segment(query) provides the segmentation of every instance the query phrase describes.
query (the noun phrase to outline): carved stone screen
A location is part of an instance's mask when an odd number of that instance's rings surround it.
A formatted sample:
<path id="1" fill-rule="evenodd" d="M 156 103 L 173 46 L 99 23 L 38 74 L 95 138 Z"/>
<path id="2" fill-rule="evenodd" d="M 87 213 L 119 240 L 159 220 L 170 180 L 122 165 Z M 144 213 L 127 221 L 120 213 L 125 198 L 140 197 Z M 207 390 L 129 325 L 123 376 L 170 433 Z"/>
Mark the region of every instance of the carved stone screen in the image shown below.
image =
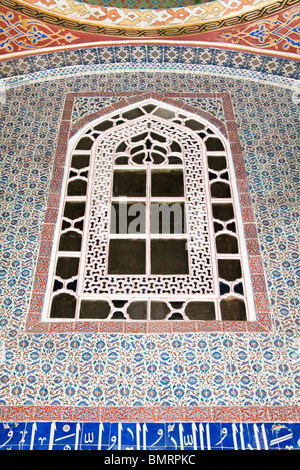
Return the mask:
<path id="1" fill-rule="evenodd" d="M 115 321 L 177 321 L 255 320 L 250 276 L 234 173 L 228 142 L 215 127 L 201 118 L 155 100 L 148 100 L 122 109 L 94 121 L 71 139 L 70 143 L 61 204 L 52 253 L 51 266 L 43 315 L 44 319 Z"/>

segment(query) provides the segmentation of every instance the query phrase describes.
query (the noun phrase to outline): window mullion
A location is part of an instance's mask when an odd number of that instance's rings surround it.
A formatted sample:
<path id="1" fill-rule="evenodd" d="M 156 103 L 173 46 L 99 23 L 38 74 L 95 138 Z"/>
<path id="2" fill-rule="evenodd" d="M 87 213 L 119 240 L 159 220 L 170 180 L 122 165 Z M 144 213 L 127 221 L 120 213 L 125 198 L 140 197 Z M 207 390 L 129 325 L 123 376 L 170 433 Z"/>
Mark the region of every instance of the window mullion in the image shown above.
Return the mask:
<path id="1" fill-rule="evenodd" d="M 146 170 L 147 174 L 146 179 L 146 275 L 150 276 L 151 272 L 151 243 L 150 222 L 151 200 L 151 169 L 150 165 L 147 165 L 147 169 Z"/>

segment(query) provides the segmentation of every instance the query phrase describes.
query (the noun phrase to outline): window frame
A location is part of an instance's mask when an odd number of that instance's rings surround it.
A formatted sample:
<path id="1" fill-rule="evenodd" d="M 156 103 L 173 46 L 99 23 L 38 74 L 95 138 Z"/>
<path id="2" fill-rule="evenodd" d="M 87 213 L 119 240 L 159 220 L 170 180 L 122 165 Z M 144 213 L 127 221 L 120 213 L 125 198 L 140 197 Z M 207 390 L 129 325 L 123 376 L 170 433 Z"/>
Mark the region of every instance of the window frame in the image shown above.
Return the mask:
<path id="1" fill-rule="evenodd" d="M 244 322 L 218 320 L 202 322 L 176 322 L 174 321 L 172 325 L 147 325 L 145 329 L 133 322 L 131 326 L 123 324 L 122 325 L 118 322 L 107 322 L 107 325 L 101 327 L 98 322 L 78 320 L 78 321 L 64 319 L 62 322 L 66 325 L 69 321 L 71 330 L 82 330 L 82 328 L 87 328 L 91 331 L 105 331 L 124 332 L 137 331 L 144 332 L 149 331 L 160 332 L 183 331 L 181 332 L 196 331 L 219 331 L 220 329 L 223 331 L 264 331 L 271 326 L 266 306 L 266 291 L 262 288 L 254 289 L 256 307 L 256 317 Z M 34 288 L 31 300 L 30 310 L 26 325 L 30 330 L 41 331 L 45 328 L 49 330 L 57 331 L 57 328 L 63 331 L 69 330 L 67 329 L 56 319 L 50 320 L 51 326 L 49 324 L 49 320 L 45 322 L 45 317 L 40 315 L 42 304 L 47 303 L 47 299 L 40 289 L 38 291 Z M 228 163 L 233 169 L 233 165 L 237 166 L 239 183 L 239 191 L 242 189 L 243 197 L 247 196 L 247 190 L 241 187 L 242 180 L 241 182 L 240 174 L 244 173 L 243 164 L 237 160 L 236 149 L 237 145 L 233 141 L 234 163 L 229 157 Z M 214 126 L 215 133 L 221 136 L 221 139 L 226 146 L 227 155 L 231 156 L 229 144 L 223 137 L 222 134 L 212 122 L 209 122 L 210 126 Z M 85 129 L 101 119 L 97 118 L 84 126 L 79 133 L 81 135 L 85 133 Z M 251 261 L 259 262 L 259 254 L 255 249 L 251 254 Z M 247 233 L 246 236 L 246 242 L 249 249 L 249 242 L 254 242 L 254 249 L 255 247 L 256 239 Z M 236 187 L 236 182 L 232 180 L 232 188 L 236 195 L 238 195 L 238 191 Z M 197 113 L 192 109 L 186 111 L 194 115 L 199 121 L 199 117 Z M 171 105 L 167 102 L 168 107 L 180 108 L 173 105 L 174 101 L 173 99 Z M 51 186 L 55 186 L 54 174 L 53 174 Z M 261 268 L 258 268 L 259 273 L 257 277 L 261 277 Z M 244 260 L 247 264 L 248 259 L 246 254 Z M 166 96 L 163 101 L 159 101 L 159 103 L 164 104 Z M 250 278 L 251 285 L 255 287 L 251 281 L 252 272 Z M 51 228 L 44 226 L 44 233 L 47 228 Z M 53 222 L 51 225 L 53 236 Z M 77 136 L 75 134 L 70 142 Z M 52 267 L 52 271 L 50 266 L 50 273 L 53 271 L 53 265 Z M 243 181 L 247 177 L 243 175 Z M 51 234 L 49 239 L 53 240 Z M 102 111 L 99 115 L 105 114 Z M 73 128 L 73 134 L 76 128 L 77 127 Z M 201 115 L 200 120 L 204 120 Z M 211 120 L 216 122 L 216 118 Z M 221 126 L 223 132 L 225 128 Z M 60 142 L 63 140 L 61 135 Z M 250 205 L 248 201 L 246 205 Z M 37 314 L 39 311 L 39 319 Z M 108 323 L 112 323 L 109 327 Z M 82 326 L 79 325 L 81 321 Z M 204 117 L 205 120 L 207 116 Z"/>

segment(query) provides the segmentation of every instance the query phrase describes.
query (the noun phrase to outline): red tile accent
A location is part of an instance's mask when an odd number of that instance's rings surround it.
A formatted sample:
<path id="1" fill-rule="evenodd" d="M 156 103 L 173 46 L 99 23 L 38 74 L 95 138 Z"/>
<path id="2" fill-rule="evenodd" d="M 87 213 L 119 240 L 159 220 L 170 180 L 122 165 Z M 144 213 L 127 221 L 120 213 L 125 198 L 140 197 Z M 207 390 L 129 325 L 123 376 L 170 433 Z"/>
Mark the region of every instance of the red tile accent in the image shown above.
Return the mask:
<path id="1" fill-rule="evenodd" d="M 300 418 L 299 407 L 293 406 L 289 407 L 281 406 L 240 406 L 192 407 L 106 407 L 54 406 L 2 406 L 0 409 L 0 421 L 6 422 L 10 421 L 21 422 L 39 421 L 48 422 L 52 421 L 87 422 L 181 422 L 272 422 L 299 422 Z"/>

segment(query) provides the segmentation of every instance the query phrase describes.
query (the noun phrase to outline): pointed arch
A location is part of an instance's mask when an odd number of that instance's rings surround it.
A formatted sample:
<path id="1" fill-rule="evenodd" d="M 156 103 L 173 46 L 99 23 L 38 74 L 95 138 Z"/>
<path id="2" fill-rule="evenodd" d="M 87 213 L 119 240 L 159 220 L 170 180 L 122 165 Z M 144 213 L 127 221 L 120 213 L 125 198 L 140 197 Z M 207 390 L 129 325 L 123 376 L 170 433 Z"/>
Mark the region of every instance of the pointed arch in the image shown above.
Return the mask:
<path id="1" fill-rule="evenodd" d="M 215 124 L 194 113 L 151 96 L 118 109 L 108 110 L 104 116 L 98 116 L 73 135 L 69 141 L 61 202 L 53 248 L 43 316 L 46 321 L 69 319 L 76 321 L 95 320 L 114 325 L 121 321 L 146 323 L 183 321 L 197 327 L 198 323 L 228 321 L 248 322 L 255 319 L 252 288 L 233 165 L 228 141 L 220 130 L 224 127 L 222 123 Z M 125 198 L 127 206 L 137 204 L 145 208 L 145 234 L 111 233 L 111 212 L 116 206 L 120 215 L 121 205 L 117 197 Z M 173 201 L 183 208 L 188 230 L 177 233 L 155 233 L 150 225 L 151 206 L 160 203 L 168 208 Z M 167 179 L 169 186 L 177 188 L 174 194 L 166 194 L 165 188 Z M 126 187 L 126 191 L 113 193 L 114 185 Z M 183 191 L 178 193 L 181 184 Z"/>

